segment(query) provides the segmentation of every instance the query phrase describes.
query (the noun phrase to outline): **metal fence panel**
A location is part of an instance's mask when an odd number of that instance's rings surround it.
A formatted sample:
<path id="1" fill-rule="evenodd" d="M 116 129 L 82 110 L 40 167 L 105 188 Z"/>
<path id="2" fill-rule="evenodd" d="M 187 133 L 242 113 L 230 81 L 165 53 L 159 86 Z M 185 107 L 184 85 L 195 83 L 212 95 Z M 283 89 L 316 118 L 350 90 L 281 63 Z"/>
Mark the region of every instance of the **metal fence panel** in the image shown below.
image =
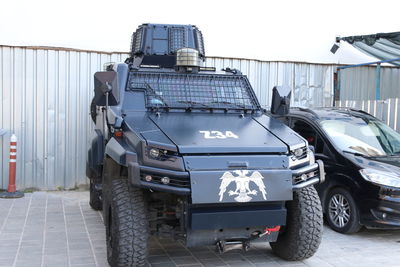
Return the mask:
<path id="1" fill-rule="evenodd" d="M 93 128 L 89 115 L 89 106 L 93 93 L 93 73 L 103 69 L 105 63 L 112 62 L 123 62 L 128 55 L 127 53 L 111 53 L 91 51 L 83 51 L 68 49 L 0 46 L 0 129 L 6 129 L 9 133 L 0 138 L 0 188 L 6 188 L 8 181 L 8 146 L 10 133 L 14 132 L 18 136 L 17 185 L 20 189 L 32 187 L 42 189 L 73 188 L 78 185 L 86 183 L 85 168 L 87 149 L 91 140 Z M 290 85 L 293 89 L 293 105 L 310 106 L 329 106 L 333 98 L 333 85 L 332 78 L 334 66 L 313 64 L 282 62 L 267 62 L 255 60 L 223 58 L 207 58 L 206 66 L 214 66 L 218 70 L 226 67 L 237 68 L 247 75 L 263 107 L 269 107 L 273 85 Z"/>
<path id="2" fill-rule="evenodd" d="M 352 100 L 336 101 L 336 107 L 345 107 L 363 110 L 383 121 L 392 128 L 399 132 L 400 132 L 400 120 L 399 115 L 400 111 L 399 100 L 400 98 L 393 98 L 385 100 L 360 100 L 362 101 Z"/>
<path id="3" fill-rule="evenodd" d="M 376 67 L 372 66 L 364 66 L 362 67 L 358 67 L 342 69 L 340 71 L 340 100 L 376 100 Z M 399 97 L 400 95 L 399 91 L 400 79 L 400 68 L 392 67 L 381 67 L 380 87 L 381 97 L 382 100 Z"/>

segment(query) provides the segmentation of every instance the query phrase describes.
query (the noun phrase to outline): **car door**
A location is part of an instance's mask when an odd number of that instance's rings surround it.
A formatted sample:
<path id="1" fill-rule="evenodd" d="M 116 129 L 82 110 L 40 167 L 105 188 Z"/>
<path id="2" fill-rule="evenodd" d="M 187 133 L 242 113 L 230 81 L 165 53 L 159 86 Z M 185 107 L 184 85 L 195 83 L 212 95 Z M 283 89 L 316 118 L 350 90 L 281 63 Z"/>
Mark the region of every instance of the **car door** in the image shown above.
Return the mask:
<path id="1" fill-rule="evenodd" d="M 308 141 L 309 145 L 314 147 L 315 157 L 323 161 L 325 165 L 326 172 L 330 172 L 334 170 L 331 168 L 337 167 L 335 156 L 332 152 L 327 142 L 323 137 L 320 132 L 313 124 L 302 118 L 292 117 L 289 122 L 289 126 L 295 131 Z"/>
<path id="2" fill-rule="evenodd" d="M 338 163 L 336 154 L 331 147 L 328 140 L 324 138 L 322 134 L 313 123 L 305 119 L 296 117 L 291 117 L 288 122 L 290 127 L 308 141 L 309 145 L 314 147 L 315 154 L 315 158 L 323 161 L 324 163 L 326 175 L 326 182 L 315 186 L 318 191 L 320 195 L 321 199 L 324 199 L 328 189 L 330 177 L 336 173 L 334 172 L 340 172 L 343 167 L 342 165 Z"/>

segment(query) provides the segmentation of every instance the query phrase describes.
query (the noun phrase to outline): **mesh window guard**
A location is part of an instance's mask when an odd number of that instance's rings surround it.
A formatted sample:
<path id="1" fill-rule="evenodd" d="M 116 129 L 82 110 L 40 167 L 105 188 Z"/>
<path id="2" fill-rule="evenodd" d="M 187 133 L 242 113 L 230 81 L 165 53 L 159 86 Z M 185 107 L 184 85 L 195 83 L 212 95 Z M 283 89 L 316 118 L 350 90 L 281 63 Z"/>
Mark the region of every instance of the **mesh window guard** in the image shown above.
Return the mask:
<path id="1" fill-rule="evenodd" d="M 147 107 L 154 108 L 160 108 L 164 107 L 173 108 L 196 108 L 247 109 L 254 110 L 259 108 L 259 104 L 249 83 L 246 77 L 242 76 L 224 75 L 194 74 L 164 73 L 131 72 L 131 74 L 129 90 L 145 89 L 147 97 Z"/>

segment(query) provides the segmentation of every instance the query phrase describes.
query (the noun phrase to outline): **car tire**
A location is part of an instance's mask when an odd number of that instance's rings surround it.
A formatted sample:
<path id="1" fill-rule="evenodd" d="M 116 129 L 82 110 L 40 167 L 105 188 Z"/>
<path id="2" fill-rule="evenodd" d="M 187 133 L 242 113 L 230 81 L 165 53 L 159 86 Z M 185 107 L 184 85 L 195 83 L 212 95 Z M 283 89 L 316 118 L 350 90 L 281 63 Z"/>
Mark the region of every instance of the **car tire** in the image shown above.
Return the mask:
<path id="1" fill-rule="evenodd" d="M 310 186 L 294 193 L 293 200 L 286 203 L 287 213 L 287 221 L 286 226 L 282 227 L 276 242 L 271 242 L 270 244 L 274 253 L 285 260 L 294 261 L 306 259 L 314 255 L 320 245 L 323 229 L 323 216 L 321 204 L 318 194 L 314 187 Z"/>
<path id="2" fill-rule="evenodd" d="M 146 210 L 146 205 L 143 193 L 140 189 L 131 187 L 126 179 L 116 179 L 111 182 L 110 195 L 105 200 L 105 204 L 108 210 L 105 214 L 107 253 L 107 260 L 112 267 L 121 267 L 140 266 L 144 265 L 148 250 L 148 224 Z"/>
<path id="3" fill-rule="evenodd" d="M 349 234 L 358 232 L 362 226 L 360 222 L 359 210 L 354 200 L 349 191 L 343 188 L 334 188 L 328 193 L 325 207 L 325 212 L 327 221 L 330 227 L 335 231 L 340 233 Z"/>
<path id="4" fill-rule="evenodd" d="M 90 196 L 89 203 L 92 209 L 97 210 L 102 210 L 103 204 L 102 197 L 102 193 L 101 189 L 97 189 L 98 185 L 96 185 L 93 179 L 90 179 Z"/>

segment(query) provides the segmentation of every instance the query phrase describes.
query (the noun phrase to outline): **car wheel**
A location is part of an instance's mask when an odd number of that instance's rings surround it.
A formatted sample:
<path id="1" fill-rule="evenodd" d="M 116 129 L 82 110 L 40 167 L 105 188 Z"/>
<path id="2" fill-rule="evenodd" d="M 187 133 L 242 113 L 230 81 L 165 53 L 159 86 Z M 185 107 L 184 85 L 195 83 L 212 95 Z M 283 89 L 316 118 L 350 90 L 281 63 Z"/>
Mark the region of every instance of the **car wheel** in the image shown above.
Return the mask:
<path id="1" fill-rule="evenodd" d="M 105 204 L 108 210 L 105 220 L 106 228 L 107 258 L 110 265 L 114 267 L 137 266 L 141 266 L 145 264 L 148 248 L 148 223 L 146 213 L 146 207 L 143 193 L 140 189 L 131 187 L 126 179 L 116 179 L 111 182 L 110 199 L 106 198 Z"/>
<path id="2" fill-rule="evenodd" d="M 306 259 L 314 255 L 318 248 L 321 241 L 323 229 L 323 218 L 322 209 L 319 197 L 314 187 L 310 186 L 299 191 L 294 192 L 293 200 L 286 203 L 287 211 L 287 221 L 286 225 L 279 234 L 277 241 L 270 243 L 273 252 L 283 259 L 294 261 Z"/>
<path id="3" fill-rule="evenodd" d="M 329 193 L 327 198 L 326 209 L 326 215 L 327 221 L 331 228 L 336 231 L 342 233 L 348 234 L 358 232 L 362 227 L 359 221 L 359 211 L 355 202 L 353 198 L 350 193 L 346 189 L 340 188 L 333 188 Z"/>
<path id="4" fill-rule="evenodd" d="M 102 192 L 100 186 L 101 188 L 101 184 L 96 184 L 93 179 L 90 179 L 90 198 L 89 203 L 91 207 L 95 210 L 102 210 L 103 203 L 102 200 Z"/>

